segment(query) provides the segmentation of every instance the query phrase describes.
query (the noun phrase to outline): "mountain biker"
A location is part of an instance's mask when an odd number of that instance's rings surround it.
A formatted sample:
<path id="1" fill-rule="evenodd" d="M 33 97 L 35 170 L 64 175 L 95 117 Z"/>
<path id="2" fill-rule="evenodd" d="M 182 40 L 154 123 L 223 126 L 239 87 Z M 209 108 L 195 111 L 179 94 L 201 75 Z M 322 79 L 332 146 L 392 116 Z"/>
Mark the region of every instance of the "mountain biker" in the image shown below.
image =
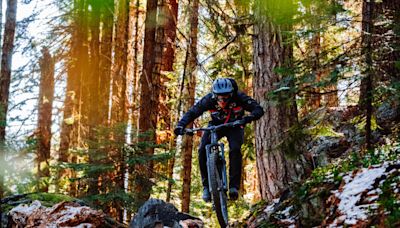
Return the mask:
<path id="1" fill-rule="evenodd" d="M 210 125 L 215 125 L 242 120 L 243 125 L 260 118 L 264 113 L 263 109 L 255 100 L 238 90 L 238 86 L 234 80 L 230 78 L 218 78 L 213 83 L 212 88 L 212 92 L 203 97 L 187 112 L 184 115 L 178 123 L 174 131 L 175 135 L 184 135 L 186 126 L 207 111 L 210 112 L 211 118 Z M 238 197 L 238 191 L 241 181 L 241 172 L 242 160 L 241 149 L 244 139 L 244 131 L 243 126 L 236 126 L 231 128 L 224 128 L 217 132 L 219 139 L 225 136 L 229 143 L 229 159 L 230 163 L 229 172 L 229 198 L 235 201 Z M 210 144 L 210 132 L 204 132 L 201 141 L 199 148 L 199 162 L 203 188 L 203 200 L 210 203 L 211 197 L 209 190 L 206 160 L 207 160 L 206 151 L 206 145 Z M 251 113 L 245 116 L 244 113 L 246 111 Z"/>

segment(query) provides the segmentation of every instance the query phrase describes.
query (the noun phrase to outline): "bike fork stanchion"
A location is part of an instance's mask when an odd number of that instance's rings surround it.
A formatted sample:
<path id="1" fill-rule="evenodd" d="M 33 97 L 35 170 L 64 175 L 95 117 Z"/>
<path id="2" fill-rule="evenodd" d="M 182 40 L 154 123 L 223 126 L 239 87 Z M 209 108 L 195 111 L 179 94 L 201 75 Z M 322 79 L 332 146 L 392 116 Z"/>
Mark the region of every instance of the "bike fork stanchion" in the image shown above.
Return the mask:
<path id="1" fill-rule="evenodd" d="M 222 179 L 224 191 L 227 191 L 228 189 L 227 185 L 228 181 L 227 180 L 226 163 L 224 152 L 224 144 L 222 143 L 220 143 L 221 151 L 222 167 L 223 168 L 222 171 Z"/>
<path id="2" fill-rule="evenodd" d="M 212 187 L 210 183 L 210 171 L 209 166 L 210 168 L 209 164 L 210 160 L 210 145 L 206 145 L 206 156 L 207 162 L 206 160 L 207 168 L 208 183 L 209 191 L 211 192 L 213 191 Z"/>
<path id="3" fill-rule="evenodd" d="M 212 186 L 210 182 L 211 178 L 210 175 L 211 171 L 210 173 L 210 168 L 208 167 L 210 167 L 209 163 L 210 161 L 210 157 L 211 145 L 206 145 L 206 154 L 207 162 L 206 160 L 207 168 L 208 184 L 208 188 L 212 198 L 213 198 L 212 194 L 211 194 L 213 191 Z M 212 208 L 214 212 L 215 210 L 214 199 L 211 199 L 212 204 Z"/>

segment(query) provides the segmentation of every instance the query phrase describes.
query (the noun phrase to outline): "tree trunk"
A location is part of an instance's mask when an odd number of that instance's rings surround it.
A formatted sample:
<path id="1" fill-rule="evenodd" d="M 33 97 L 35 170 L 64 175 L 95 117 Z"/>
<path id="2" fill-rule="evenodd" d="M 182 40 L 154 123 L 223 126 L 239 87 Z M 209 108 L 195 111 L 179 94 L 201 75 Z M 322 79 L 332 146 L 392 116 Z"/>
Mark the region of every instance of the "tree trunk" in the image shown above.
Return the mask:
<path id="1" fill-rule="evenodd" d="M 71 59 L 68 65 L 67 73 L 68 77 L 67 82 L 67 88 L 66 97 L 64 103 L 64 117 L 61 129 L 61 138 L 59 152 L 59 162 L 66 163 L 77 163 L 77 156 L 69 153 L 69 149 L 82 146 L 81 137 L 81 133 L 83 129 L 81 125 L 84 121 L 82 123 L 82 102 L 87 101 L 87 97 L 82 98 L 82 90 L 87 86 L 87 82 L 83 82 L 88 73 L 88 44 L 87 15 L 86 15 L 88 6 L 85 0 L 74 0 L 74 6 L 72 28 L 70 54 Z M 59 181 L 64 181 L 70 177 L 75 177 L 76 173 L 71 170 L 64 169 L 59 172 Z M 66 191 L 73 196 L 78 196 L 78 183 L 73 183 L 67 184 Z"/>
<path id="2" fill-rule="evenodd" d="M 171 98 L 169 93 L 168 95 L 168 84 L 171 80 L 169 76 L 168 77 L 168 72 L 173 72 L 173 66 L 175 54 L 176 25 L 178 9 L 178 5 L 176 0 L 165 0 L 163 5 L 160 6 L 159 19 L 159 24 L 163 24 L 164 36 L 163 45 L 162 43 L 163 48 L 161 68 L 160 81 L 161 81 L 160 88 L 159 109 L 160 113 L 158 122 L 159 128 L 164 133 L 165 137 L 159 137 L 160 139 L 162 138 L 161 144 L 167 143 L 172 136 L 171 115 L 171 110 L 173 110 L 170 100 Z"/>
<path id="3" fill-rule="evenodd" d="M 103 4 L 101 4 L 102 10 L 101 22 L 102 24 L 101 38 L 100 49 L 100 73 L 99 71 L 100 79 L 100 108 L 99 119 L 102 120 L 102 125 L 104 126 L 108 125 L 109 116 L 108 115 L 109 111 L 110 91 L 112 56 L 113 29 L 114 19 L 114 0 L 103 0 Z"/>
<path id="4" fill-rule="evenodd" d="M 165 14 L 166 14 L 165 35 L 165 41 L 166 39 L 164 54 L 163 52 L 163 57 L 162 70 L 165 71 L 173 71 L 173 65 L 175 58 L 175 44 L 177 24 L 178 14 L 178 4 L 177 0 L 167 0 L 167 8 Z"/>
<path id="5" fill-rule="evenodd" d="M 41 178 L 46 178 L 50 179 L 49 161 L 50 157 L 51 141 L 52 107 L 54 95 L 54 75 L 55 63 L 54 59 L 50 54 L 48 48 L 43 48 L 42 53 L 43 55 L 39 62 L 41 73 L 39 96 L 38 109 L 38 128 L 37 133 L 38 144 L 37 151 L 37 165 L 38 171 L 37 175 L 39 182 L 38 186 L 38 190 L 42 192 L 48 192 L 48 184 L 42 184 Z"/>
<path id="6" fill-rule="evenodd" d="M 139 56 L 140 44 L 142 40 L 141 37 L 139 22 L 142 18 L 141 1 L 139 0 L 131 1 L 129 13 L 129 30 L 128 65 L 128 75 L 130 75 L 131 79 L 130 85 L 132 92 L 131 96 L 130 119 L 129 119 L 132 131 L 131 136 L 131 143 L 136 144 L 138 139 L 137 135 L 138 123 L 138 112 L 139 102 L 138 98 L 139 92 L 138 78 L 139 60 Z M 134 176 L 134 165 L 129 164 L 127 168 L 128 181 L 127 192 L 133 192 L 135 174 Z M 135 154 L 132 150 L 127 155 L 128 160 L 134 158 Z M 128 211 L 127 215 L 127 219 L 129 222 L 132 218 L 133 213 L 130 211 Z"/>
<path id="7" fill-rule="evenodd" d="M 277 197 L 280 193 L 288 188 L 290 182 L 299 180 L 304 171 L 302 154 L 297 147 L 296 139 L 292 138 L 290 132 L 297 123 L 297 112 L 295 100 L 295 94 L 289 91 L 285 91 L 278 96 L 281 98 L 276 105 L 271 104 L 267 94 L 279 88 L 275 85 L 285 78 L 274 70 L 277 67 L 290 67 L 292 59 L 292 47 L 284 35 L 285 29 L 291 29 L 290 24 L 283 24 L 282 21 L 290 21 L 292 14 L 282 15 L 284 13 L 288 13 L 290 9 L 294 8 L 290 0 L 279 1 L 275 0 L 262 1 L 258 0 L 255 3 L 255 20 L 254 31 L 255 37 L 253 41 L 254 57 L 253 61 L 255 73 L 254 80 L 254 89 L 255 97 L 264 108 L 265 114 L 260 120 L 256 122 L 256 136 L 257 168 L 260 181 L 260 190 L 262 198 L 267 200 L 271 200 Z"/>
<path id="8" fill-rule="evenodd" d="M 141 36 L 139 22 L 142 17 L 141 16 L 140 5 L 140 0 L 136 0 L 135 8 L 134 13 L 134 22 L 135 22 L 134 26 L 133 49 L 133 83 L 132 106 L 132 124 L 135 130 L 139 129 L 138 128 L 139 114 L 138 108 L 139 98 L 139 76 L 138 78 L 139 70 L 139 52 L 141 44 L 142 39 Z"/>
<path id="9" fill-rule="evenodd" d="M 175 49 L 176 29 L 178 13 L 178 4 L 177 0 L 168 0 L 167 3 L 166 17 L 165 34 L 165 40 L 163 57 L 163 61 L 161 70 L 165 72 L 173 72 L 173 65 L 175 58 Z M 168 135 L 169 141 L 169 150 L 171 151 L 175 151 L 176 146 L 176 142 L 175 138 L 172 133 L 173 125 L 177 120 L 175 115 L 173 113 L 174 108 L 169 101 L 174 98 L 174 94 L 169 94 L 167 90 L 167 86 L 166 84 L 171 80 L 162 73 L 162 85 L 160 102 L 161 101 L 165 100 L 164 105 L 165 103 L 166 109 L 165 107 L 166 112 L 160 116 L 164 116 L 165 126 Z M 174 152 L 171 160 L 169 160 L 167 169 L 167 173 L 169 180 L 172 180 L 173 176 L 173 172 L 175 163 L 175 157 L 176 153 Z M 173 181 L 168 181 L 166 202 L 169 202 L 171 198 L 172 182 Z"/>
<path id="10" fill-rule="evenodd" d="M 371 120 L 372 116 L 373 88 L 373 76 L 374 72 L 373 68 L 372 51 L 372 35 L 374 32 L 373 26 L 374 16 L 374 7 L 375 5 L 374 0 L 368 1 L 363 1 L 362 20 L 362 32 L 363 30 L 362 39 L 363 51 L 362 51 L 365 56 L 365 76 L 361 81 L 360 109 L 364 111 L 366 118 L 365 132 L 366 142 L 367 149 L 371 149 Z"/>
<path id="11" fill-rule="evenodd" d="M 129 0 L 121 0 L 118 4 L 118 14 L 116 27 L 115 50 L 113 72 L 112 97 L 111 120 L 112 135 L 110 139 L 118 145 L 123 145 L 125 142 L 125 130 L 128 122 L 127 87 L 127 64 L 128 58 L 127 54 L 128 42 Z M 113 192 L 124 192 L 125 159 L 122 148 L 122 146 L 117 148 L 111 148 L 111 158 L 114 162 L 115 170 L 115 184 Z M 116 210 L 116 216 L 121 223 L 123 220 L 123 203 L 121 200 L 115 199 L 114 206 Z"/>
<path id="12" fill-rule="evenodd" d="M 396 66 L 396 62 L 400 61 L 400 39 L 398 26 L 400 23 L 400 2 L 395 0 L 385 0 L 376 2 L 374 7 L 376 22 L 378 25 L 374 26 L 374 39 L 372 43 L 372 49 L 377 53 L 373 55 L 378 67 L 376 74 L 380 74 L 381 81 L 396 84 L 400 82 L 400 67 Z"/>
<path id="13" fill-rule="evenodd" d="M 4 182 L 5 168 L 5 162 L 6 140 L 5 141 L 6 132 L 8 104 L 9 94 L 9 90 L 11 78 L 12 59 L 13 53 L 15 32 L 16 26 L 17 0 L 7 0 L 6 19 L 5 27 L 4 32 L 4 37 L 2 49 L 1 67 L 0 82 L 0 162 L 1 166 L 0 171 L 0 198 L 3 198 L 5 190 Z"/>
<path id="14" fill-rule="evenodd" d="M 315 81 L 311 84 L 310 93 L 306 95 L 306 113 L 312 112 L 318 109 L 321 105 L 321 101 L 320 88 L 316 87 L 315 84 L 319 83 L 321 79 L 321 69 L 322 71 L 320 64 L 320 50 L 321 46 L 320 41 L 320 33 L 321 32 L 317 31 L 313 36 L 310 43 L 309 42 L 310 47 L 309 47 L 312 51 L 312 72 L 315 76 Z M 319 25 L 313 25 L 315 31 L 319 29 Z"/>
<path id="15" fill-rule="evenodd" d="M 155 134 L 157 118 L 158 96 L 159 79 L 153 77 L 157 75 L 153 73 L 155 62 L 156 29 L 157 15 L 157 0 L 147 0 L 146 11 L 143 59 L 143 68 L 140 80 L 141 89 L 139 121 L 139 133 L 143 133 L 147 132 L 150 134 L 139 139 L 142 142 L 155 142 Z M 151 161 L 150 164 L 138 165 L 135 168 L 135 172 L 136 176 L 135 181 L 135 190 L 138 206 L 142 205 L 149 197 L 152 186 L 152 182 L 150 181 L 152 166 Z M 146 147 L 143 152 L 143 156 L 152 156 L 154 153 L 154 148 Z"/>
<path id="16" fill-rule="evenodd" d="M 184 70 L 184 77 L 187 78 L 186 85 L 186 93 L 183 99 L 187 101 L 184 110 L 186 112 L 194 105 L 195 95 L 196 77 L 197 55 L 197 44 L 198 28 L 199 0 L 194 0 L 190 6 L 189 12 L 190 12 L 189 22 L 190 24 L 190 31 L 188 45 L 187 49 L 189 50 L 188 63 L 187 69 Z M 189 212 L 190 200 L 191 175 L 192 165 L 193 136 L 185 136 L 183 141 L 182 154 L 182 160 L 183 164 L 182 173 L 183 184 L 182 195 L 182 212 Z M 186 127 L 191 128 L 193 127 L 193 122 Z"/>
<path id="17" fill-rule="evenodd" d="M 3 32 L 2 34 L 3 28 L 3 8 L 2 6 L 3 2 L 4 1 L 0 0 L 0 55 L 1 57 L 2 49 L 2 42 Z"/>
<path id="18" fill-rule="evenodd" d="M 100 55 L 100 20 L 101 8 L 99 0 L 90 0 L 89 3 L 92 10 L 90 13 L 89 23 L 90 37 L 91 37 L 90 44 L 90 61 L 89 65 L 90 69 L 89 75 L 88 86 L 89 101 L 87 105 L 88 107 L 88 135 L 87 142 L 89 159 L 89 163 L 95 165 L 99 165 L 99 159 L 97 158 L 99 153 L 99 141 L 96 132 L 97 127 L 101 125 L 102 119 L 98 118 L 100 117 L 100 86 Z M 99 173 L 97 172 L 88 172 L 88 188 L 87 195 L 95 195 L 99 193 Z"/>

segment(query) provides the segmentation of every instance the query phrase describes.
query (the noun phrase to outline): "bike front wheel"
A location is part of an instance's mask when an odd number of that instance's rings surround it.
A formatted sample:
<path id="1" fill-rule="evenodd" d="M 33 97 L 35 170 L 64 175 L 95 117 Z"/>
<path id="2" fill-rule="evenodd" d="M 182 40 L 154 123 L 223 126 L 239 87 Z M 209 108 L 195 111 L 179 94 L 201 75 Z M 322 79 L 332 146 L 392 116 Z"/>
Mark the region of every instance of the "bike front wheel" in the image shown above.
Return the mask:
<path id="1" fill-rule="evenodd" d="M 214 153 L 210 153 L 209 162 L 210 181 L 212 192 L 211 192 L 214 205 L 217 217 L 221 227 L 225 228 L 228 224 L 227 198 L 225 190 L 223 186 L 222 177 L 222 163 L 219 158 L 218 153 L 212 152 Z"/>

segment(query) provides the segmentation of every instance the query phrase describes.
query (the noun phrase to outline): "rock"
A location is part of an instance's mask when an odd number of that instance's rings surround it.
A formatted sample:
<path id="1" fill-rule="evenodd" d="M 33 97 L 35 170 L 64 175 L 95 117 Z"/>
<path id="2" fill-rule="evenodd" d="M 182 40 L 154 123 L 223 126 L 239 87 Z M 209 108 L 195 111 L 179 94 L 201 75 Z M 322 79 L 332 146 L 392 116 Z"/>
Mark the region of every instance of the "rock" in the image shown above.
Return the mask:
<path id="1" fill-rule="evenodd" d="M 57 204 L 50 208 L 44 207 L 39 201 L 35 201 L 30 205 L 20 205 L 14 208 L 8 213 L 9 219 L 9 226 L 14 227 L 28 227 L 26 228 L 35 227 L 74 227 L 81 226 L 88 227 L 104 227 L 106 215 L 100 211 L 94 210 L 86 206 L 82 206 L 74 202 L 62 202 Z"/>
<path id="2" fill-rule="evenodd" d="M 131 228 L 143 227 L 143 228 L 166 227 L 180 228 L 181 227 L 196 227 L 200 228 L 204 226 L 201 220 L 188 214 L 179 212 L 175 206 L 171 204 L 158 199 L 149 199 L 143 206 L 139 208 L 138 212 L 135 216 L 130 224 Z"/>
<path id="3" fill-rule="evenodd" d="M 350 145 L 344 137 L 322 136 L 321 136 L 312 141 L 308 146 L 308 151 L 312 153 L 314 157 L 314 161 L 316 166 L 326 166 L 329 162 L 331 158 L 336 158 L 342 155 L 347 149 Z"/>
<path id="4" fill-rule="evenodd" d="M 46 224 L 52 220 L 53 224 L 59 222 L 58 219 L 67 218 L 66 214 L 70 214 L 71 218 L 64 221 L 68 223 L 68 227 L 71 224 L 79 224 L 73 226 L 90 227 L 126 227 L 101 212 L 91 209 L 84 201 L 64 195 L 59 194 L 41 193 L 28 193 L 30 194 L 25 194 L 9 196 L 1 199 L 1 215 L 2 219 L 0 227 L 16 227 L 17 223 L 25 224 L 18 227 L 37 227 L 37 224 L 45 224 L 41 227 L 59 227 Z M 90 223 L 92 217 L 97 220 Z M 102 224 L 97 225 L 99 220 Z M 75 213 L 79 211 L 79 215 Z"/>
<path id="5" fill-rule="evenodd" d="M 378 125 L 386 132 L 390 132 L 393 126 L 395 125 L 392 123 L 397 121 L 400 117 L 400 110 L 399 106 L 400 106 L 398 101 L 391 102 L 389 101 L 390 102 L 385 102 L 379 107 L 378 108 L 376 112 L 376 120 Z"/>

